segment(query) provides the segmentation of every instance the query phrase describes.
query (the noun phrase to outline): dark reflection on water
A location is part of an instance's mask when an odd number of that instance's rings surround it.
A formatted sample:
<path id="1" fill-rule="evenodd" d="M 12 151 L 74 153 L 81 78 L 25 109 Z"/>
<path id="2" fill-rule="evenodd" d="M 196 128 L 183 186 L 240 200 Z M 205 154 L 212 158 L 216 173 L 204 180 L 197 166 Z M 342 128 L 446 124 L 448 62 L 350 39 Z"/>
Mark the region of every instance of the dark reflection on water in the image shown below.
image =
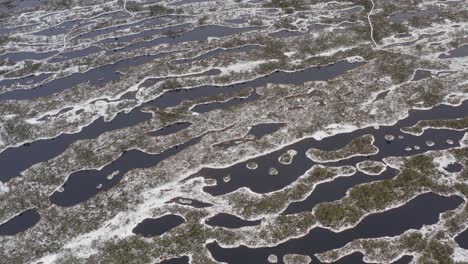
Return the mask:
<path id="1" fill-rule="evenodd" d="M 158 154 L 149 154 L 139 150 L 133 149 L 122 153 L 120 157 L 110 163 L 99 170 L 83 170 L 72 173 L 63 185 L 63 192 L 55 191 L 50 197 L 50 201 L 54 204 L 61 206 L 72 206 L 80 203 L 92 197 L 101 191 L 106 191 L 118 184 L 127 172 L 133 169 L 140 168 L 149 168 L 155 166 L 160 162 L 178 153 L 188 147 L 198 143 L 201 137 L 196 137 L 184 143 L 170 148 Z"/>
<path id="2" fill-rule="evenodd" d="M 339 248 L 354 240 L 364 238 L 374 238 L 386 236 L 397 236 L 409 229 L 419 229 L 424 225 L 435 224 L 438 220 L 439 214 L 448 210 L 453 210 L 463 203 L 463 199 L 458 196 L 442 197 L 432 193 L 425 193 L 413 199 L 404 205 L 384 212 L 367 216 L 354 228 L 337 233 L 323 228 L 314 228 L 306 235 L 302 237 L 289 240 L 275 247 L 255 248 L 250 248 L 243 246 L 232 248 L 222 248 L 215 242 L 207 245 L 212 255 L 216 260 L 231 263 L 267 263 L 267 259 L 270 254 L 274 254 L 281 258 L 287 254 L 301 254 L 309 255 L 314 259 L 315 263 L 320 263 L 312 254 L 320 253 L 328 250 Z"/>
<path id="3" fill-rule="evenodd" d="M 205 168 L 191 177 L 199 176 L 217 179 L 217 186 L 206 186 L 203 190 L 213 195 L 220 195 L 228 193 L 244 186 L 248 187 L 255 192 L 262 193 L 278 190 L 293 182 L 302 175 L 316 163 L 307 158 L 305 154 L 308 149 L 315 148 L 326 150 L 339 149 L 356 138 L 369 133 L 375 137 L 375 144 L 380 150 L 378 154 L 368 157 L 364 156 L 351 158 L 347 160 L 326 164 L 333 166 L 354 165 L 358 162 L 369 159 L 377 161 L 389 156 L 403 156 L 420 154 L 430 150 L 438 150 L 451 148 L 459 145 L 459 141 L 466 131 L 456 131 L 444 129 L 428 129 L 420 136 L 405 134 L 403 139 L 396 139 L 390 143 L 385 140 L 385 135 L 390 134 L 395 136 L 402 135 L 400 128 L 416 124 L 420 120 L 450 119 L 464 117 L 468 111 L 468 101 L 465 101 L 461 106 L 455 107 L 444 105 L 437 106 L 430 110 L 411 110 L 408 118 L 400 121 L 392 126 L 383 126 L 378 129 L 371 127 L 357 130 L 350 133 L 339 134 L 319 141 L 312 138 L 307 138 L 266 155 L 260 156 L 226 168 Z M 290 165 L 285 165 L 278 162 L 278 158 L 289 149 L 299 151 Z M 254 170 L 250 170 L 245 166 L 249 162 L 256 162 L 259 167 Z M 280 172 L 275 176 L 269 176 L 268 171 L 272 166 Z M 361 181 L 362 177 L 351 177 L 351 180 L 357 184 Z M 221 179 L 228 174 L 232 179 L 226 183 Z M 429 146 L 425 144 L 429 140 L 435 141 L 435 146 Z M 446 142 L 449 138 L 455 143 L 449 146 Z M 410 152 L 405 150 L 407 146 L 412 148 Z"/>
<path id="4" fill-rule="evenodd" d="M 185 222 L 184 218 L 178 215 L 165 215 L 155 219 L 151 218 L 147 218 L 137 225 L 132 231 L 133 233 L 141 235 L 148 238 L 149 237 L 159 236 L 172 229 L 180 225 Z"/>
<path id="5" fill-rule="evenodd" d="M 225 213 L 220 213 L 206 220 L 205 223 L 210 226 L 215 226 L 229 228 L 239 228 L 249 226 L 255 226 L 260 225 L 262 220 L 258 220 L 252 221 L 245 220 L 234 215 L 229 214 Z"/>
<path id="6" fill-rule="evenodd" d="M 455 236 L 455 240 L 460 246 L 461 247 L 468 250 L 468 229 L 467 229 L 456 237 Z"/>
<path id="7" fill-rule="evenodd" d="M 13 236 L 30 228 L 37 224 L 40 220 L 40 216 L 36 209 L 30 209 L 23 212 L 12 218 L 6 222 L 0 225 L 0 236 Z"/>

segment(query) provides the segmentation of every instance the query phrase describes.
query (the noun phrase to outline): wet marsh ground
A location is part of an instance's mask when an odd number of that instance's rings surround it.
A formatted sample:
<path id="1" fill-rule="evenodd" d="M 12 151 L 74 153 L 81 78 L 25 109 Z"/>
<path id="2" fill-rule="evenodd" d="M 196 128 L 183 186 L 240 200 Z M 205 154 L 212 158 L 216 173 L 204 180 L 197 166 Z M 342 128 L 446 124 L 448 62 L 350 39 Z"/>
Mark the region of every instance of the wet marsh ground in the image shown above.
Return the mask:
<path id="1" fill-rule="evenodd" d="M 139 1 L 13 0 L 0 3 L 0 263 L 296 263 L 468 263 L 467 235 L 468 157 L 468 1 L 353 0 L 346 2 L 314 0 L 262 0 L 209 1 L 193 0 Z"/>

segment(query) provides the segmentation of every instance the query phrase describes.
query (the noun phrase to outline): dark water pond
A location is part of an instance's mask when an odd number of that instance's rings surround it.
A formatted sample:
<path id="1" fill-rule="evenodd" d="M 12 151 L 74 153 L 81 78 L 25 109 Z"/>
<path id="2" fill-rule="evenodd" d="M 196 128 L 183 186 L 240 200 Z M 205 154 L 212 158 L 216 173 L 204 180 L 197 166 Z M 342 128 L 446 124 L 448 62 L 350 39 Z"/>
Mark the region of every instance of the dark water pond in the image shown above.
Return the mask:
<path id="1" fill-rule="evenodd" d="M 229 228 L 239 228 L 249 226 L 255 226 L 260 225 L 260 224 L 262 220 L 249 221 L 230 214 L 224 213 L 220 213 L 206 220 L 205 223 L 210 226 L 213 226 Z"/>
<path id="2" fill-rule="evenodd" d="M 72 206 L 87 200 L 100 192 L 108 190 L 120 182 L 124 175 L 131 170 L 139 168 L 149 168 L 155 166 L 160 162 L 180 152 L 188 147 L 198 143 L 201 137 L 196 137 L 182 144 L 174 146 L 158 154 L 151 154 L 135 149 L 123 152 L 120 157 L 110 163 L 99 170 L 83 170 L 72 173 L 63 185 L 63 192 L 55 191 L 50 197 L 50 201 L 54 204 L 61 206 Z"/>
<path id="3" fill-rule="evenodd" d="M 389 168 L 380 175 L 378 176 L 370 176 L 358 171 L 354 176 L 340 177 L 335 179 L 335 180 L 317 185 L 313 191 L 305 200 L 291 203 L 282 214 L 293 214 L 312 210 L 317 204 L 325 202 L 331 202 L 342 198 L 346 196 L 346 192 L 352 187 L 361 184 L 379 180 L 383 180 L 393 178 L 396 174 L 396 170 Z"/>
<path id="4" fill-rule="evenodd" d="M 460 246 L 461 247 L 468 250 L 468 229 L 467 229 L 456 237 L 455 240 Z"/>
<path id="5" fill-rule="evenodd" d="M 356 252 L 349 255 L 343 257 L 337 261 L 332 263 L 337 264 L 375 264 L 373 263 L 364 262 L 363 258 L 364 256 L 361 252 Z M 392 264 L 409 264 L 413 258 L 412 256 L 404 256 L 399 259 L 391 263 Z M 316 263 L 318 262 L 313 262 Z"/>
<path id="6" fill-rule="evenodd" d="M 194 41 L 203 41 L 210 37 L 222 37 L 229 36 L 235 34 L 239 34 L 255 30 L 255 27 L 237 28 L 226 27 L 217 25 L 208 25 L 195 28 L 181 34 L 173 36 L 168 36 L 156 38 L 152 40 L 138 42 L 134 44 L 131 44 L 122 48 L 115 49 L 116 52 L 127 52 L 132 51 L 138 49 L 152 47 L 162 44 L 166 44 L 173 45 L 185 42 Z"/>
<path id="7" fill-rule="evenodd" d="M 161 28 L 149 29 L 133 34 L 123 36 L 114 38 L 110 38 L 100 41 L 100 43 L 104 43 L 123 44 L 130 43 L 134 40 L 140 38 L 148 37 L 159 34 L 165 34 L 169 32 L 174 32 L 188 29 L 190 26 L 189 22 L 184 24 L 182 24 L 165 27 Z"/>
<path id="8" fill-rule="evenodd" d="M 355 227 L 338 233 L 322 228 L 314 228 L 305 236 L 287 241 L 275 247 L 255 248 L 250 248 L 243 246 L 232 248 L 222 248 L 215 242 L 208 244 L 207 246 L 215 260 L 230 263 L 268 263 L 267 259 L 270 254 L 276 254 L 280 259 L 287 254 L 301 254 L 309 255 L 314 258 L 315 263 L 321 263 L 312 255 L 314 254 L 341 247 L 354 240 L 364 238 L 373 238 L 385 236 L 394 236 L 399 235 L 410 229 L 418 229 L 425 225 L 437 223 L 440 213 L 457 208 L 464 200 L 459 196 L 442 197 L 432 193 L 427 193 L 418 196 L 404 205 L 400 207 L 383 212 L 367 216 Z M 427 204 L 431 204 L 430 208 Z"/>
<path id="9" fill-rule="evenodd" d="M 261 123 L 263 124 L 259 124 L 252 126 L 248 133 L 249 135 L 253 135 L 255 138 L 260 139 L 265 136 L 269 134 L 271 134 L 277 131 L 287 125 L 284 123 Z"/>
<path id="10" fill-rule="evenodd" d="M 36 209 L 29 209 L 17 215 L 6 222 L 0 225 L 0 236 L 13 236 L 28 229 L 32 227 L 39 222 L 40 216 Z"/>
<path id="11" fill-rule="evenodd" d="M 106 132 L 135 125 L 151 118 L 151 114 L 136 110 L 129 113 L 119 113 L 111 122 L 105 122 L 102 117 L 82 129 L 79 133 L 73 134 L 63 134 L 55 138 L 51 139 L 38 140 L 22 146 L 13 148 L 9 148 L 0 153 L 0 166 L 2 170 L 0 173 L 0 181 L 5 182 L 14 177 L 19 176 L 22 171 L 34 164 L 51 159 L 64 151 L 74 142 L 78 140 L 95 138 Z"/>
<path id="12" fill-rule="evenodd" d="M 120 113 L 111 122 L 104 122 L 101 117 L 88 126 L 83 128 L 80 133 L 74 134 L 64 134 L 51 140 L 39 140 L 25 146 L 8 149 L 0 153 L 0 165 L 4 168 L 0 176 L 0 180 L 7 181 L 13 177 L 19 176 L 20 172 L 32 165 L 39 162 L 47 160 L 56 156 L 65 150 L 69 145 L 77 140 L 82 139 L 94 138 L 105 132 L 135 125 L 150 119 L 152 114 L 140 112 L 141 107 L 137 107 L 128 113 Z M 252 87 L 256 87 L 270 83 L 298 83 L 310 80 L 322 80 L 332 78 L 358 65 L 342 61 L 335 64 L 319 68 L 311 68 L 303 71 L 295 72 L 277 72 L 266 77 L 262 77 L 243 83 L 235 84 L 227 86 L 201 86 L 189 89 L 180 89 L 165 92 L 163 95 L 153 100 L 142 105 L 142 107 L 149 106 L 155 106 L 161 108 L 175 106 L 186 100 L 193 100 L 205 96 L 217 95 L 222 93 L 238 91 Z M 48 83 L 49 91 L 63 88 L 65 84 L 70 85 L 69 81 L 71 77 L 65 77 Z M 89 71 L 73 78 L 76 82 L 80 82 L 88 80 L 90 74 Z M 213 105 L 199 106 L 209 110 L 226 105 L 213 103 Z M 11 91 L 18 96 L 26 96 L 29 90 Z M 226 106 L 244 102 L 249 100 L 235 100 L 227 103 Z M 144 61 L 153 58 L 150 56 L 137 57 Z M 118 64 L 109 68 L 109 74 L 112 75 L 110 68 L 114 70 L 121 64 Z M 138 59 L 132 62 L 133 64 L 142 62 Z M 253 95 L 251 99 L 255 99 L 257 95 Z M 153 56 L 163 56 L 161 54 Z M 93 80 L 97 80 L 96 75 Z M 2 95 L 7 95 L 10 93 L 5 93 Z"/>
<path id="13" fill-rule="evenodd" d="M 31 75 L 24 77 L 18 78 L 4 79 L 0 81 L 0 87 L 5 87 L 7 88 L 15 84 L 18 85 L 27 85 L 29 84 L 41 82 L 53 75 L 49 73 L 41 73 L 43 74 L 35 75 Z"/>
<path id="14" fill-rule="evenodd" d="M 407 12 L 399 12 L 392 14 L 388 19 L 392 22 L 400 23 L 409 20 L 414 17 L 436 16 L 437 16 L 437 10 L 434 10 L 430 9 L 428 10 L 422 10 Z"/>
<path id="15" fill-rule="evenodd" d="M 350 63 L 346 61 L 340 61 L 333 64 L 321 67 L 313 67 L 298 71 L 293 72 L 277 71 L 269 75 L 260 77 L 250 81 L 225 86 L 205 85 L 191 88 L 171 90 L 167 91 L 162 95 L 155 99 L 145 105 L 158 107 L 161 108 L 172 107 L 180 104 L 185 100 L 194 100 L 198 98 L 217 95 L 230 92 L 237 92 L 244 89 L 251 88 L 256 88 L 270 83 L 275 84 L 299 84 L 309 81 L 328 80 L 337 77 L 337 76 L 364 64 L 362 63 Z"/>
<path id="16" fill-rule="evenodd" d="M 178 258 L 174 258 L 166 260 L 163 261 L 158 264 L 189 264 L 189 257 L 185 256 Z"/>
<path id="17" fill-rule="evenodd" d="M 88 47 L 83 49 L 64 52 L 63 52 L 59 55 L 49 60 L 49 62 L 54 63 L 56 63 L 78 58 L 84 57 L 89 55 L 92 54 L 103 51 L 103 49 L 96 46 L 90 46 Z"/>
<path id="18" fill-rule="evenodd" d="M 137 225 L 132 231 L 132 232 L 136 234 L 140 234 L 145 237 L 150 237 L 159 236 L 172 229 L 184 223 L 185 219 L 178 215 L 165 215 L 155 219 L 151 218 L 147 218 Z"/>
<path id="19" fill-rule="evenodd" d="M 453 173 L 459 172 L 463 169 L 463 165 L 462 165 L 459 163 L 450 163 L 452 164 L 448 164 L 448 166 L 444 168 L 447 171 Z"/>
<path id="20" fill-rule="evenodd" d="M 204 113 L 219 109 L 225 109 L 229 107 L 238 105 L 242 103 L 245 103 L 254 101 L 261 97 L 257 94 L 255 90 L 253 90 L 248 97 L 239 97 L 233 98 L 223 102 L 214 102 L 203 104 L 201 104 L 197 105 L 190 109 L 190 111 L 200 113 Z"/>
<path id="21" fill-rule="evenodd" d="M 136 57 L 124 59 L 118 61 L 112 64 L 109 64 L 93 68 L 85 72 L 74 73 L 70 75 L 61 78 L 55 79 L 49 82 L 30 89 L 21 89 L 10 91 L 0 94 L 0 100 L 29 100 L 44 97 L 70 89 L 84 83 L 89 82 L 90 85 L 101 86 L 109 82 L 120 79 L 122 75 L 119 71 L 124 71 L 130 67 L 137 66 L 164 57 L 170 53 L 161 53 L 153 55 L 143 55 Z"/>
<path id="22" fill-rule="evenodd" d="M 306 151 L 311 147 L 322 149 L 328 148 L 332 146 L 344 146 L 345 144 L 358 136 L 372 132 L 376 138 L 375 145 L 380 149 L 379 153 L 370 157 L 355 157 L 348 160 L 327 164 L 332 166 L 347 165 L 353 165 L 361 161 L 369 159 L 378 161 L 385 157 L 392 156 L 403 156 L 419 154 L 428 150 L 447 149 L 458 145 L 458 142 L 451 146 L 444 142 L 448 139 L 457 142 L 463 137 L 464 132 L 453 131 L 449 130 L 428 130 L 420 137 L 405 135 L 405 139 L 396 141 L 389 144 L 384 140 L 385 130 L 368 129 L 356 131 L 352 133 L 355 137 L 349 138 L 350 134 L 341 134 L 319 141 L 311 139 L 304 140 L 267 155 L 252 159 L 242 163 L 226 168 L 214 169 L 206 168 L 201 170 L 197 175 L 202 175 L 208 178 L 213 178 L 217 180 L 218 184 L 214 186 L 208 186 L 203 189 L 213 195 L 220 195 L 228 193 L 245 186 L 258 193 L 264 193 L 278 190 L 294 182 L 299 176 L 303 174 L 316 163 L 312 161 L 305 156 Z M 278 158 L 289 149 L 297 150 L 299 154 L 295 156 L 291 165 L 285 165 L 278 162 Z M 420 150 L 405 151 L 405 148 L 410 144 L 418 144 Z M 245 166 L 249 162 L 257 162 L 258 168 L 254 170 L 250 170 Z M 277 169 L 279 174 L 275 176 L 268 175 L 269 169 L 273 167 Z M 352 177 L 344 181 L 352 181 L 356 184 L 362 182 L 360 177 Z M 438 143 L 431 147 L 424 145 L 426 140 L 432 140 Z M 227 183 L 220 180 L 228 174 L 231 175 L 231 180 Z"/>
<path id="23" fill-rule="evenodd" d="M 105 132 L 132 126 L 150 119 L 152 114 L 140 112 L 141 107 L 137 107 L 128 113 L 119 113 L 111 122 L 104 122 L 102 117 L 98 119 L 88 126 L 83 128 L 78 134 L 63 134 L 53 139 L 35 141 L 25 146 L 10 148 L 0 153 L 0 164 L 2 168 L 0 175 L 0 180 L 4 182 L 14 177 L 19 176 L 21 171 L 36 163 L 50 159 L 60 154 L 72 143 L 78 140 L 83 139 L 95 138 Z M 250 82 L 232 85 L 233 86 L 201 86 L 197 88 L 166 92 L 164 96 L 158 98 L 143 105 L 144 106 L 154 106 L 161 107 L 174 106 L 178 104 L 183 100 L 221 93 L 235 89 L 239 90 L 248 86 L 252 86 L 261 85 L 258 83 L 273 82 L 276 78 L 272 79 L 261 77 Z M 399 133 L 398 127 L 406 126 L 414 124 L 419 120 L 430 119 L 444 119 L 464 117 L 464 113 L 468 112 L 468 103 L 464 102 L 460 107 L 440 106 L 436 107 L 432 110 L 426 111 L 412 111 L 411 117 L 400 122 L 387 132 Z M 330 142 L 326 140 L 316 146 L 324 148 L 328 144 L 339 146 L 342 146 L 356 136 L 365 132 L 371 132 L 366 130 L 350 135 L 341 135 L 334 137 Z M 308 169 L 306 161 L 303 167 L 289 173 L 293 175 L 291 179 L 287 180 L 285 184 L 291 182 Z M 291 73 L 287 77 L 293 79 L 290 81 L 287 79 L 281 82 L 293 82 L 295 78 L 301 77 L 301 81 L 305 81 L 299 72 L 298 75 Z M 291 167 L 295 167 L 305 162 L 297 162 Z M 277 154 L 280 155 L 285 151 L 278 151 Z M 229 185 L 236 184 L 236 179 Z M 241 185 L 238 182 L 234 189 Z M 277 177 L 277 179 L 285 179 L 285 177 Z M 319 78 L 312 76 L 308 76 L 308 78 Z M 221 171 L 220 179 L 224 176 Z M 423 139 L 419 139 L 419 143 L 422 143 Z M 393 142 L 391 146 L 398 145 Z M 244 163 L 239 167 L 245 167 Z M 263 183 L 263 177 L 259 181 Z M 309 141 L 304 141 L 305 145 Z M 308 146 L 312 147 L 315 143 Z M 378 131 L 384 131 L 384 128 Z M 242 170 L 238 173 L 244 173 Z M 342 145 L 335 145 L 338 143 Z"/>
<path id="24" fill-rule="evenodd" d="M 412 81 L 417 81 L 428 78 L 432 76 L 432 73 L 430 71 L 424 70 L 416 70 L 414 77 Z"/>
<path id="25" fill-rule="evenodd" d="M 25 60 L 42 60 L 53 56 L 59 53 L 58 51 L 52 51 L 36 53 L 37 52 L 31 52 L 25 51 L 23 52 L 16 52 L 8 53 L 0 55 L 0 60 L 8 60 L 12 62 L 17 62 Z"/>
<path id="26" fill-rule="evenodd" d="M 460 46 L 454 50 L 448 51 L 448 54 L 442 54 L 438 57 L 442 59 L 457 58 L 464 57 L 468 56 L 468 44 Z"/>
<path id="27" fill-rule="evenodd" d="M 420 120 L 450 119 L 464 117 L 468 111 L 468 101 L 465 101 L 461 106 L 455 107 L 444 105 L 437 106 L 430 110 L 413 110 L 408 117 L 391 126 L 383 126 L 378 129 L 371 127 L 337 135 L 318 141 L 312 138 L 307 138 L 266 155 L 261 156 L 224 168 L 205 168 L 191 177 L 201 176 L 217 180 L 217 185 L 204 187 L 205 191 L 213 195 L 220 195 L 228 193 L 245 186 L 258 193 L 264 193 L 278 190 L 290 184 L 302 175 L 316 163 L 306 157 L 305 152 L 312 147 L 324 150 L 330 150 L 339 149 L 356 138 L 368 134 L 374 135 L 375 140 L 374 144 L 381 150 L 376 155 L 355 157 L 343 161 L 330 163 L 328 165 L 336 166 L 345 165 L 354 165 L 358 162 L 369 159 L 379 161 L 386 157 L 393 156 L 404 156 L 420 154 L 430 150 L 448 149 L 457 146 L 466 131 L 456 131 L 444 129 L 430 129 L 425 131 L 423 135 L 417 136 L 401 133 L 400 128 L 416 124 Z M 298 152 L 290 165 L 285 165 L 278 162 L 278 158 L 290 148 Z M 398 138 L 391 142 L 384 139 L 387 134 L 404 136 L 403 140 Z M 258 163 L 258 168 L 254 170 L 249 170 L 246 165 L 250 162 Z M 278 169 L 278 175 L 272 176 L 267 173 L 271 167 Z M 221 179 L 228 174 L 231 178 L 230 182 L 225 182 Z M 356 184 L 360 183 L 359 177 L 350 177 Z M 435 145 L 431 146 L 425 145 L 428 140 L 434 141 Z M 445 142 L 451 140 L 455 143 L 451 146 Z M 407 146 L 411 147 L 410 151 L 405 150 Z"/>
<path id="28" fill-rule="evenodd" d="M 33 23 L 24 25 L 19 26 L 5 27 L 0 28 L 0 35 L 5 35 L 13 33 L 17 31 L 28 31 L 33 30 L 33 28 L 40 25 L 39 23 Z M 1 15 L 1 10 L 0 13 Z"/>

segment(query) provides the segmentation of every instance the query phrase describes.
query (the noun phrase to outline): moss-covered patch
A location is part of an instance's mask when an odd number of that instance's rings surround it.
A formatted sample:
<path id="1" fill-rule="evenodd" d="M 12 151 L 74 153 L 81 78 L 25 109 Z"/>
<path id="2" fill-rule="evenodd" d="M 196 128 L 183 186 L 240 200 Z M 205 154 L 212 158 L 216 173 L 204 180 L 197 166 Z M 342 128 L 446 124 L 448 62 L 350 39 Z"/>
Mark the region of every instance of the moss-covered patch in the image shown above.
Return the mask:
<path id="1" fill-rule="evenodd" d="M 307 156 L 312 160 L 316 162 L 330 162 L 342 160 L 347 159 L 354 156 L 363 156 L 374 155 L 379 151 L 378 148 L 373 145 L 374 139 L 373 135 L 365 135 L 355 139 L 341 149 L 330 151 L 325 151 L 317 149 L 311 149 L 307 151 Z"/>
<path id="2" fill-rule="evenodd" d="M 439 129 L 443 128 L 444 129 L 463 130 L 468 129 L 468 117 L 464 117 L 464 118 L 445 120 L 423 120 L 418 122 L 414 126 L 401 128 L 401 131 L 417 135 L 423 134 L 424 130 L 432 128 Z"/>
<path id="3" fill-rule="evenodd" d="M 366 161 L 360 162 L 356 164 L 357 169 L 362 172 L 371 175 L 378 175 L 382 173 L 386 169 L 386 165 L 384 163 L 377 161 L 372 161 L 368 160 Z"/>
<path id="4" fill-rule="evenodd" d="M 278 159 L 278 161 L 282 164 L 287 165 L 291 164 L 293 160 L 295 155 L 297 155 L 297 151 L 293 150 L 288 150 L 288 151 L 281 155 Z"/>

